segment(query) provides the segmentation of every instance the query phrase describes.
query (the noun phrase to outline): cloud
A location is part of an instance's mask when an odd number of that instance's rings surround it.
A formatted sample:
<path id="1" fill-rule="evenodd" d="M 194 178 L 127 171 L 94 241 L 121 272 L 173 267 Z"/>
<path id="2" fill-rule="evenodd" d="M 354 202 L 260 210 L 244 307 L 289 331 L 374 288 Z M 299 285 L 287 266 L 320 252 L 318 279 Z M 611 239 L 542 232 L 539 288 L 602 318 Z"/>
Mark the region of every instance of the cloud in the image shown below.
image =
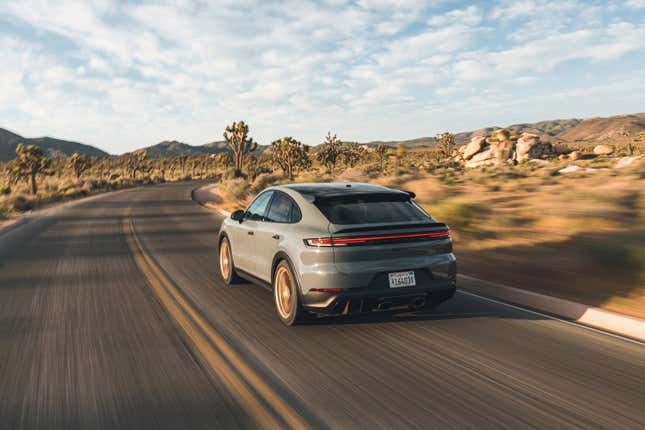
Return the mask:
<path id="1" fill-rule="evenodd" d="M 560 65 L 574 63 L 588 71 L 601 66 L 607 69 L 604 85 L 616 78 L 623 59 L 645 50 L 644 24 L 634 11 L 640 1 L 608 8 L 597 2 L 557 1 L 495 1 L 489 8 L 449 1 L 399 0 L 347 0 L 264 2 L 250 0 L 133 2 L 7 0 L 0 14 L 0 55 L 12 59 L 0 68 L 0 112 L 7 127 L 29 134 L 51 134 L 85 141 L 119 153 L 164 139 L 178 139 L 197 144 L 219 138 L 226 123 L 242 118 L 251 124 L 253 136 L 264 143 L 289 133 L 314 144 L 331 128 L 357 139 L 415 137 L 398 135 L 403 128 L 408 133 L 432 134 L 444 125 L 430 121 L 436 117 L 449 124 L 456 100 L 485 100 L 512 87 L 517 92 L 528 86 L 552 90 L 544 82 L 570 73 Z"/>

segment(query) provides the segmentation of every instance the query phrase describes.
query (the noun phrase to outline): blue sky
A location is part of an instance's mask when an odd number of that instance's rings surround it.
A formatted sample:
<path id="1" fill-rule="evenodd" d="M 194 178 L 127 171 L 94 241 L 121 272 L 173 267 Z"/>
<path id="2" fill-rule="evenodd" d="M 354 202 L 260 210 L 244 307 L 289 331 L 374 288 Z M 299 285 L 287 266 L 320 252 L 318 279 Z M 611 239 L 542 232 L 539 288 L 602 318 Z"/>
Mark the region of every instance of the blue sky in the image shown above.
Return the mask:
<path id="1" fill-rule="evenodd" d="M 400 0 L 344 0 L 271 2 L 246 0 L 149 2 L 0 0 L 0 125 L 29 137 L 47 135 L 77 140 L 97 146 L 112 153 L 120 153 L 171 138 L 196 145 L 220 139 L 225 125 L 241 118 L 251 125 L 251 134 L 262 144 L 288 134 L 310 144 L 318 144 L 329 129 L 345 140 L 403 139 L 512 123 L 558 118 L 600 116 L 645 111 L 645 0 L 610 1 L 540 0 L 475 2 Z"/>

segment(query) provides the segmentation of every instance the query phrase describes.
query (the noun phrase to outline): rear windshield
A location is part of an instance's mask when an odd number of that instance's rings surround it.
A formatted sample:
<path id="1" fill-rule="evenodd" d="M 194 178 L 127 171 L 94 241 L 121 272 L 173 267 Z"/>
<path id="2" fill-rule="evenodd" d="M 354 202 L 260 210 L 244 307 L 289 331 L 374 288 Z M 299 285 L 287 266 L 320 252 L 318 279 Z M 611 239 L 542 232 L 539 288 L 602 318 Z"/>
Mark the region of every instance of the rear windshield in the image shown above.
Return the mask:
<path id="1" fill-rule="evenodd" d="M 371 197 L 333 199 L 320 201 L 315 203 L 316 205 L 332 224 L 371 224 L 384 223 L 427 222 L 431 219 L 423 210 L 409 200 L 406 200 L 379 196 Z"/>

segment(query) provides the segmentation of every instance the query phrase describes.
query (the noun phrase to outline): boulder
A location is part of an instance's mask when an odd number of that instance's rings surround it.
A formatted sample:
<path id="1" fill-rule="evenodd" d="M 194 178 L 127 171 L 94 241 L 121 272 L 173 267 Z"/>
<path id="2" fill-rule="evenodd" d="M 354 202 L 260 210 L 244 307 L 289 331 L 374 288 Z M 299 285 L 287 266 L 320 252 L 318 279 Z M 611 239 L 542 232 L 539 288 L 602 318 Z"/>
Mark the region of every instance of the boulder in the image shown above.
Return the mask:
<path id="1" fill-rule="evenodd" d="M 575 161 L 579 159 L 581 155 L 580 151 L 574 151 L 569 154 L 569 159 Z"/>
<path id="2" fill-rule="evenodd" d="M 476 162 L 487 160 L 492 160 L 494 157 L 494 155 L 491 148 L 490 147 L 485 150 L 476 154 L 475 155 L 471 157 L 471 161 Z"/>
<path id="3" fill-rule="evenodd" d="M 501 141 L 495 142 L 490 145 L 490 149 L 492 153 L 494 159 L 500 164 L 502 164 L 508 160 L 514 158 L 515 147 L 514 143 L 510 140 L 503 140 Z"/>
<path id="4" fill-rule="evenodd" d="M 610 155 L 614 152 L 614 148 L 612 146 L 604 144 L 600 144 L 600 145 L 595 146 L 593 150 L 594 154 L 599 155 Z"/>
<path id="5" fill-rule="evenodd" d="M 615 168 L 623 168 L 628 166 L 632 164 L 636 161 L 643 157 L 644 156 L 631 156 L 629 157 L 623 157 L 619 159 L 615 166 Z"/>
<path id="6" fill-rule="evenodd" d="M 484 147 L 486 143 L 486 138 L 483 136 L 475 136 L 471 139 L 470 143 L 465 146 L 463 154 L 463 158 L 466 160 L 470 160 L 474 155 L 479 153 Z"/>
<path id="7" fill-rule="evenodd" d="M 572 166 L 569 166 L 559 170 L 558 173 L 562 174 L 566 174 L 578 172 L 578 171 L 583 170 L 580 166 L 574 165 L 570 165 Z"/>
<path id="8" fill-rule="evenodd" d="M 479 161 L 475 161 L 471 159 L 471 160 L 466 162 L 465 165 L 466 168 L 472 168 L 489 165 L 494 165 L 496 162 L 492 159 L 488 159 Z"/>
<path id="9" fill-rule="evenodd" d="M 516 145 L 517 161 L 522 161 L 528 159 L 542 159 L 556 156 L 557 154 L 552 144 L 548 142 L 542 142 L 537 134 L 530 133 L 523 133 L 521 137 L 518 140 Z"/>
<path id="10" fill-rule="evenodd" d="M 470 168 L 486 165 L 496 164 L 495 163 L 494 155 L 492 150 L 490 147 L 485 150 L 481 152 L 474 155 L 470 160 L 465 163 L 465 167 Z"/>

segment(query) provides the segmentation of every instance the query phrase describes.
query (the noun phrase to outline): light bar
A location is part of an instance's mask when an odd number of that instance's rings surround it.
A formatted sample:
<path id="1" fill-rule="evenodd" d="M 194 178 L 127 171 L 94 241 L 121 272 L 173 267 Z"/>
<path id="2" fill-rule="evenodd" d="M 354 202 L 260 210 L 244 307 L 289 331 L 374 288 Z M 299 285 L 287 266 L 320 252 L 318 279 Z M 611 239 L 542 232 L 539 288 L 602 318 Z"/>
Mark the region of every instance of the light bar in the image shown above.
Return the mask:
<path id="1" fill-rule="evenodd" d="M 447 229 L 446 231 L 442 231 L 422 233 L 417 233 L 393 235 L 370 236 L 343 238 L 323 238 L 305 239 L 305 243 L 310 246 L 323 247 L 343 246 L 361 244 L 365 244 L 374 241 L 397 239 L 418 238 L 443 238 L 450 237 L 450 233 Z"/>
<path id="2" fill-rule="evenodd" d="M 342 288 L 312 288 L 308 291 L 310 292 L 314 292 L 333 293 L 339 293 L 345 290 Z"/>

